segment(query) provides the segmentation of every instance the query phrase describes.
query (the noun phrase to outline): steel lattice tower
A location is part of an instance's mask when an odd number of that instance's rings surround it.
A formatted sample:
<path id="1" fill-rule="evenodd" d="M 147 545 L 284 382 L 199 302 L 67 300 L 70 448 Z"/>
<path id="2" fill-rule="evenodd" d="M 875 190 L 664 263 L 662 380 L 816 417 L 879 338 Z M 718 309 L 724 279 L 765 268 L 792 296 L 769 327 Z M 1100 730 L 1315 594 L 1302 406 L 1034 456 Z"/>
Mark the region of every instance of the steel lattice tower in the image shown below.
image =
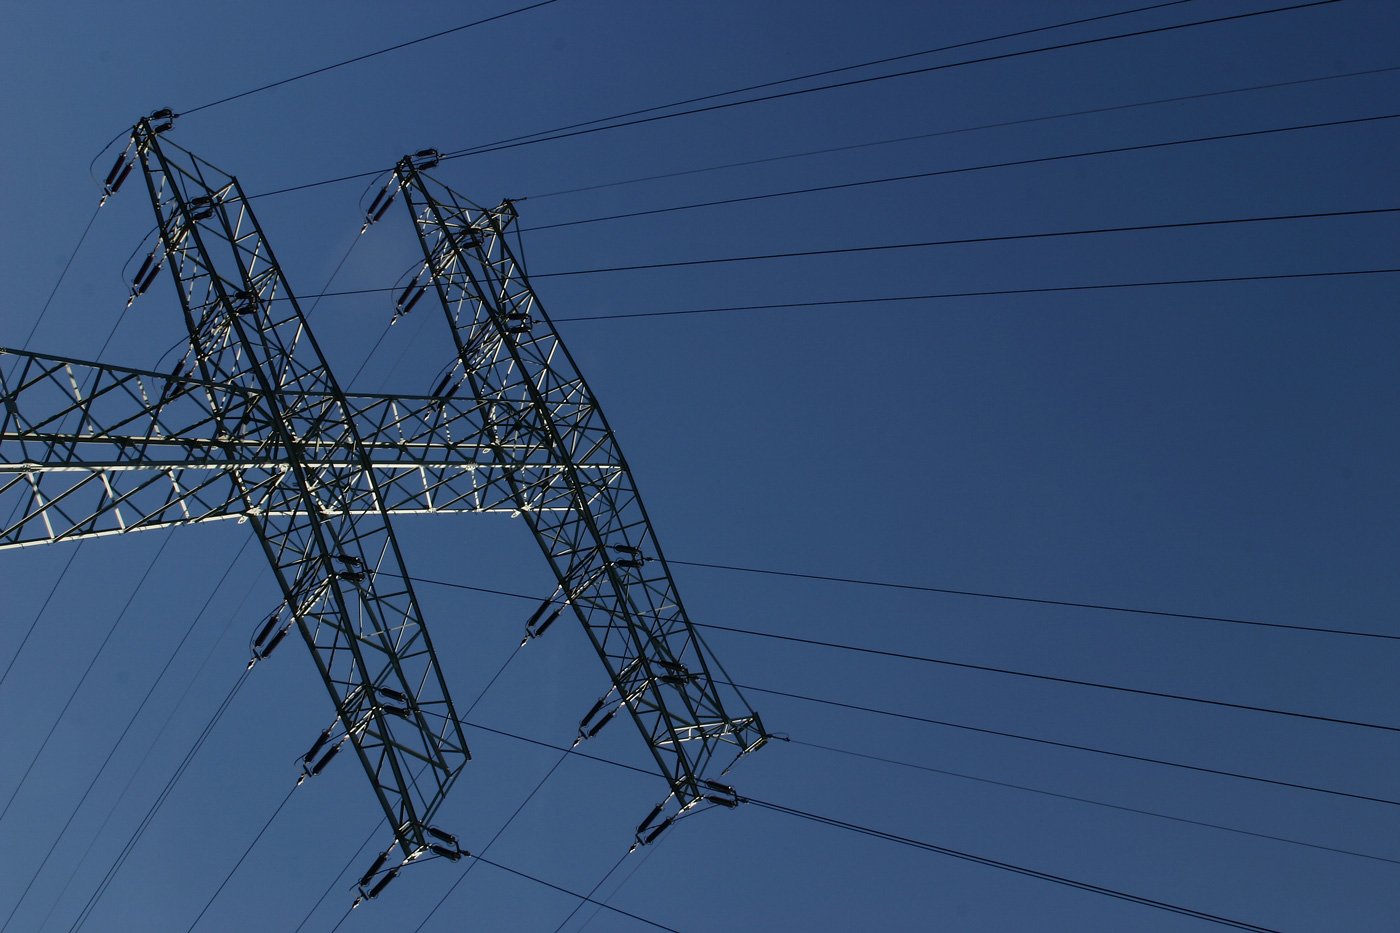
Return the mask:
<path id="1" fill-rule="evenodd" d="M 188 332 L 188 350 L 170 374 L 0 348 L 0 515 L 0 549 L 229 519 L 246 522 L 258 538 L 284 599 L 278 610 L 257 624 L 251 665 L 268 655 L 294 626 L 309 647 L 334 705 L 334 720 L 303 757 L 303 775 L 318 774 L 347 744 L 353 749 L 393 830 L 393 842 L 360 879 L 361 895 L 374 897 L 404 863 L 432 855 L 456 859 L 465 853 L 431 821 L 470 755 L 391 526 L 392 514 L 507 511 L 525 518 L 559 583 L 527 624 L 527 639 L 541 634 L 568 607 L 581 622 L 606 670 L 610 688 L 581 721 L 579 739 L 594 735 L 622 709 L 637 724 L 667 782 L 667 795 L 636 829 L 642 845 L 702 801 L 732 807 L 739 799 L 714 771 L 767 740 L 761 722 L 731 687 L 723 698 L 708 653 L 687 616 L 615 438 L 504 236 L 517 214 L 511 202 L 482 209 L 424 174 L 437 160 L 430 151 L 402 159 L 365 219 L 367 228 L 402 194 L 422 246 L 424 266 L 397 306 L 404 313 L 431 290 L 447 319 L 453 348 L 449 372 L 428 395 L 347 395 L 337 383 L 236 179 L 164 138 L 174 118 L 161 111 L 136 123 L 129 146 L 109 174 L 105 201 L 139 164 L 154 211 L 160 240 L 132 282 L 133 299 L 152 285 L 163 265 L 172 272 Z"/>

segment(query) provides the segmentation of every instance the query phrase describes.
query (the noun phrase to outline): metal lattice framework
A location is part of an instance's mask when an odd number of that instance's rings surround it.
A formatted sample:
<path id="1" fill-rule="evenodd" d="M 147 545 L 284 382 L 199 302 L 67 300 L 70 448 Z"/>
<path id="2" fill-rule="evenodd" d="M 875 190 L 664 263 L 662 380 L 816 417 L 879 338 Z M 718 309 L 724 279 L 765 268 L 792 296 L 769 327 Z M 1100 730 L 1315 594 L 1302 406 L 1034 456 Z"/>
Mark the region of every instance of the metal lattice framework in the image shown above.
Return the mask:
<path id="1" fill-rule="evenodd" d="M 402 193 L 423 248 L 424 266 L 398 305 L 404 312 L 431 290 L 445 313 L 456 349 L 450 372 L 428 395 L 348 395 L 338 386 L 236 180 L 162 137 L 173 120 L 162 112 L 140 121 L 108 179 L 108 197 L 139 163 L 156 217 L 159 241 L 132 283 L 133 299 L 151 286 L 163 265 L 172 272 L 190 339 L 183 360 L 168 374 L 0 348 L 0 549 L 229 519 L 247 523 L 260 541 L 284 600 L 255 634 L 253 662 L 267 656 L 294 626 L 310 649 L 335 707 L 335 720 L 304 755 L 304 775 L 315 775 L 348 744 L 359 758 L 393 830 L 393 843 L 360 880 L 362 896 L 375 896 L 399 869 L 386 866 L 395 846 L 405 862 L 430 854 L 456 859 L 463 854 L 452 836 L 432 826 L 432 818 L 470 755 L 391 527 L 392 514 L 508 511 L 525 517 L 559 585 L 527 624 L 527 639 L 540 634 L 570 606 L 604 663 L 611 686 L 579 726 L 586 739 L 623 709 L 636 722 L 668 783 L 668 795 L 636 830 L 642 844 L 701 801 L 734 807 L 734 790 L 714 780 L 714 757 L 727 745 L 733 759 L 766 741 L 760 720 L 731 688 L 723 699 L 706 650 L 686 614 L 613 434 L 505 240 L 514 205 L 483 210 L 423 174 L 433 155 L 406 156 L 369 212 L 366 228 Z"/>
<path id="2" fill-rule="evenodd" d="M 521 449 L 561 466 L 536 484 L 507 467 L 506 476 L 520 510 L 557 579 L 560 604 L 567 603 L 582 624 L 608 674 L 611 687 L 582 719 L 579 739 L 589 738 L 623 709 L 633 718 L 668 782 L 671 795 L 638 827 L 638 842 L 646 842 L 687 809 L 704 800 L 733 807 L 733 790 L 706 778 L 713 758 L 727 746 L 735 758 L 766 741 L 761 721 L 731 688 L 728 707 L 711 672 L 707 653 L 687 615 L 622 453 L 601 409 L 540 302 L 505 234 L 518 215 L 510 199 L 493 209 L 483 209 L 424 173 L 437 161 L 431 151 L 403 158 L 367 220 L 381 214 L 397 191 L 402 193 L 425 259 L 418 278 L 400 298 L 401 308 L 419 301 L 419 289 L 433 292 L 446 318 L 456 350 L 454 364 L 435 391 L 445 397 L 466 394 L 487 412 L 485 444 L 497 450 Z M 559 613 L 538 611 L 528 633 L 539 634 Z"/>

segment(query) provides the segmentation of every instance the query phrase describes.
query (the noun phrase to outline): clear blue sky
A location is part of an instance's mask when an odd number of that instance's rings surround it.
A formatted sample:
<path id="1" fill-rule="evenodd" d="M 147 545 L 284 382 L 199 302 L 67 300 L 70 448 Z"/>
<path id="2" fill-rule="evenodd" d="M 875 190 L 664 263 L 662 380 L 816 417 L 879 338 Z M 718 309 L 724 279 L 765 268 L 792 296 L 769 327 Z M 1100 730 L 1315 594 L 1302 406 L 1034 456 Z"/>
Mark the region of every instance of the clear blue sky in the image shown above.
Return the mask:
<path id="1" fill-rule="evenodd" d="M 1400 206 L 1400 120 L 1379 120 L 772 198 L 526 233 L 535 285 L 615 427 L 670 558 L 1399 636 L 1395 274 L 1372 274 L 812 306 L 819 301 L 1399 268 L 1396 214 L 1262 222 L 576 275 L 552 273 L 714 257 Z M 798 743 L 774 743 L 730 774 L 740 793 L 979 856 L 1277 930 L 1389 930 L 1400 915 L 1400 715 L 1394 673 L 1400 642 L 675 567 L 688 610 L 701 622 L 1389 726 L 1365 728 L 1094 689 L 714 631 L 709 643 L 739 683 L 1010 733 L 1394 801 L 1370 802 L 751 693 L 769 728 L 799 741 L 907 763 L 891 764 Z M 1400 70 L 934 136 L 942 131 L 1400 66 L 1400 7 L 1387 0 L 1345 2 L 929 72 L 450 161 L 436 175 L 483 204 L 517 196 L 525 228 L 714 199 L 1395 113 Z M 187 116 L 170 137 L 237 176 L 253 194 L 386 167 L 407 150 L 456 149 L 715 92 L 1146 5 L 1127 1 L 652 4 L 638 0 L 566 0 Z M 247 636 L 276 601 L 268 570 L 231 523 L 86 543 L 1 688 L 0 803 L 0 918 L 10 912 L 55 839 L 59 843 L 6 929 L 66 931 L 244 666 Z M 88 163 L 108 139 L 157 106 L 187 110 L 265 83 L 512 8 L 506 3 L 141 3 L 5 4 L 0 15 L 2 345 L 23 346 L 97 201 Z M 701 814 L 625 861 L 594 896 L 677 930 L 1196 930 L 1209 923 L 751 807 Z M 304 648 L 293 643 L 255 670 L 94 911 L 85 930 L 187 929 L 291 786 L 294 762 L 332 713 Z M 378 813 L 361 771 L 348 761 L 297 791 L 200 922 L 199 930 L 292 930 L 332 886 L 303 929 L 328 932 L 342 919 Z M 104 360 L 152 367 L 183 332 L 168 279 L 124 315 L 128 262 L 152 227 L 148 201 L 134 183 L 103 209 L 27 348 L 91 359 L 120 320 Z M 572 891 L 589 891 L 616 861 L 662 790 L 659 780 L 578 758 L 565 761 L 486 855 Z M 563 745 L 607 681 L 578 627 L 561 625 L 523 651 L 470 715 L 473 722 Z M 501 515 L 399 521 L 408 564 L 423 577 L 544 596 L 552 583 L 524 526 Z M 424 584 L 419 594 L 459 709 L 469 704 L 518 643 L 531 603 Z M 358 231 L 364 180 L 257 199 L 255 209 L 298 293 L 320 292 Z M 440 820 L 480 851 L 559 756 L 470 726 L 473 755 Z M 554 931 L 577 899 L 478 863 L 423 929 Z M 1282 6 L 1283 0 L 1200 0 L 841 74 L 831 82 Z M 0 664 L 7 664 L 74 550 L 61 544 L 3 554 Z M 354 388 L 420 394 L 451 352 L 427 314 L 390 332 Z M 371 294 L 323 299 L 310 321 L 344 381 L 386 329 L 390 299 Z M 420 865 L 340 925 L 341 931 L 413 930 L 469 866 Z M 357 243 L 333 290 L 392 286 L 418 249 L 399 211 Z M 190 637 L 61 839 L 62 828 L 173 647 Z M 619 720 L 584 751 L 644 765 L 643 741 Z M 553 192 L 836 147 L 860 148 L 566 194 Z M 647 925 L 585 904 L 565 929 L 641 930 Z M 571 317 L 779 303 L 791 308 L 568 322 Z M 61 710 L 115 620 L 118 626 L 60 721 Z"/>

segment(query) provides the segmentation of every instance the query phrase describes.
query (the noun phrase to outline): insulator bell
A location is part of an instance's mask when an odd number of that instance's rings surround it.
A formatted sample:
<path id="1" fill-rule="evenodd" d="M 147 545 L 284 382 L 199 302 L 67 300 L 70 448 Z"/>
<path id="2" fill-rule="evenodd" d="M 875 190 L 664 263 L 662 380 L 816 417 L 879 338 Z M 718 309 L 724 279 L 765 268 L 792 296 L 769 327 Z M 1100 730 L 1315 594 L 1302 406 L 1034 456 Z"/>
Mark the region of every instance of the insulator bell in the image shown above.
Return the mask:
<path id="1" fill-rule="evenodd" d="M 621 706 L 612 709 L 599 721 L 589 729 L 586 735 L 587 738 L 593 738 L 617 713 Z"/>
<path id="2" fill-rule="evenodd" d="M 126 152 L 124 151 L 119 153 L 103 183 L 104 188 L 110 191 L 115 180 L 121 172 L 123 166 L 127 164 L 126 159 Z"/>
<path id="3" fill-rule="evenodd" d="M 290 629 L 290 623 L 276 633 L 262 650 L 260 655 L 260 659 L 265 659 L 269 657 L 288 633 Z"/>
<path id="4" fill-rule="evenodd" d="M 310 773 L 313 777 L 319 775 L 340 751 L 343 746 L 341 744 L 337 744 L 324 754 L 320 760 L 312 767 Z"/>
<path id="5" fill-rule="evenodd" d="M 358 884 L 362 888 L 369 884 L 375 874 L 377 874 L 387 860 L 392 851 L 392 847 L 380 854 L 371 866 L 360 879 Z"/>
<path id="6" fill-rule="evenodd" d="M 559 618 L 563 610 L 564 606 L 559 606 L 553 611 L 535 631 L 535 635 L 540 635 Z"/>
<path id="7" fill-rule="evenodd" d="M 157 134 L 165 132 L 173 126 L 174 121 L 178 115 L 169 108 L 162 108 L 151 113 L 147 119 L 150 121 L 152 131 Z"/>
<path id="8" fill-rule="evenodd" d="M 382 891 L 398 874 L 400 869 L 396 867 L 387 873 L 368 891 L 366 896 L 370 899 L 377 897 Z"/>
<path id="9" fill-rule="evenodd" d="M 367 210 L 364 224 L 361 230 L 362 234 L 371 225 L 381 219 L 395 200 L 399 190 L 397 183 L 392 182 L 377 194 Z"/>
<path id="10" fill-rule="evenodd" d="M 254 645 L 261 645 L 267 638 L 276 624 L 279 617 L 274 614 L 262 627 L 254 638 Z"/>
<path id="11" fill-rule="evenodd" d="M 303 762 L 310 762 L 325 745 L 330 739 L 332 730 L 328 728 L 321 733 L 307 752 L 303 757 Z"/>
<path id="12" fill-rule="evenodd" d="M 144 260 L 132 282 L 131 289 L 131 299 L 141 295 L 150 287 L 163 264 L 164 255 L 158 245 Z"/>
<path id="13" fill-rule="evenodd" d="M 395 317 L 408 314 L 421 299 L 426 291 L 426 287 L 415 283 L 408 286 L 406 290 L 401 294 L 396 304 L 396 312 Z"/>
<path id="14" fill-rule="evenodd" d="M 436 149 L 425 149 L 414 153 L 411 157 L 414 169 L 423 170 L 430 169 L 437 166 L 440 161 L 440 155 Z"/>
<path id="15" fill-rule="evenodd" d="M 673 823 L 676 817 L 672 816 L 663 821 L 654 829 L 643 838 L 639 837 L 641 844 L 646 845 L 652 842 L 666 829 Z"/>

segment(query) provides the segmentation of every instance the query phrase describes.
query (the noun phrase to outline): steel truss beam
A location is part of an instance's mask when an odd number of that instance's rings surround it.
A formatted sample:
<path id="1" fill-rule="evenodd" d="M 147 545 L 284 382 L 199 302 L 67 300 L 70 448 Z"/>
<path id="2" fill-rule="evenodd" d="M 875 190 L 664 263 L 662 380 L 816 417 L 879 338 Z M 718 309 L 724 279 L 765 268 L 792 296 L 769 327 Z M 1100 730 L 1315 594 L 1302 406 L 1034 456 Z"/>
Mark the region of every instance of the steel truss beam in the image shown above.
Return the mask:
<path id="1" fill-rule="evenodd" d="M 689 620 L 617 442 L 599 406 L 543 308 L 504 233 L 517 214 L 509 199 L 493 210 L 481 208 L 425 174 L 437 156 L 427 151 L 400 160 L 390 184 L 371 207 L 367 222 L 374 222 L 401 191 L 423 250 L 420 277 L 399 297 L 399 308 L 406 311 L 427 291 L 433 292 L 448 321 L 457 358 L 437 394 L 465 393 L 483 412 L 484 441 L 502 463 L 513 446 L 546 451 L 560 469 L 539 480 L 509 466 L 503 470 L 513 496 L 558 581 L 560 597 L 577 615 L 606 669 L 612 686 L 580 723 L 580 740 L 591 736 L 622 709 L 638 726 L 668 783 L 670 794 L 638 827 L 637 843 L 647 843 L 678 816 L 704 801 L 732 807 L 737 799 L 732 789 L 713 780 L 719 767 L 763 744 L 767 737 L 759 718 L 732 688 L 723 692 L 711 672 L 711 656 Z M 542 511 L 530 507 L 531 496 L 539 496 L 542 481 L 547 501 L 568 503 L 565 508 Z M 528 630 L 535 635 L 559 614 L 542 606 Z M 616 466 L 606 474 L 587 467 L 600 462 Z M 712 760 L 726 747 L 731 754 L 721 764 Z"/>
<path id="2" fill-rule="evenodd" d="M 370 780 L 405 861 L 431 851 L 430 823 L 469 755 L 385 509 L 385 494 L 353 409 L 331 372 L 236 179 L 159 136 L 170 124 L 142 119 L 131 136 L 155 215 L 160 242 L 134 284 L 133 297 L 149 286 L 163 263 L 174 280 L 191 342 L 179 369 L 192 377 L 151 384 L 151 375 L 104 368 L 75 379 L 72 361 L 57 366 L 31 357 L 18 367 L 16 397 L 69 380 L 71 407 L 42 411 L 42 420 L 24 424 L 19 404 L 7 404 L 6 422 L 46 459 L 43 468 L 78 467 L 70 497 L 86 486 L 100 487 L 99 507 L 88 512 L 119 528 L 126 520 L 119 507 L 144 492 L 168 502 L 137 512 L 155 521 L 176 522 L 238 510 L 258 536 L 283 596 L 283 610 L 308 645 L 336 709 L 336 719 L 317 742 L 314 774 L 349 742 Z M 55 532 L 53 504 L 39 503 L 46 531 Z M 50 423 L 63 430 L 34 439 L 32 431 Z M 130 488 L 123 488 L 123 465 L 137 466 Z M 389 417 L 371 404 L 360 411 L 370 417 Z M 270 619 L 258 638 L 266 640 L 277 624 Z M 207 499 L 185 494 L 187 489 L 210 490 Z M 92 520 L 72 526 L 81 531 L 101 527 Z M 42 487 L 31 482 L 36 502 Z"/>
<path id="3" fill-rule="evenodd" d="M 284 487 L 297 481 L 288 460 L 268 458 L 256 440 L 221 432 L 211 401 L 219 389 L 231 416 L 254 421 L 266 407 L 260 390 L 211 385 L 191 376 L 158 373 L 0 348 L 0 518 L 0 549 L 262 514 L 285 504 Z M 350 395 L 344 399 L 388 514 L 519 511 L 519 504 L 505 480 L 503 468 L 509 464 L 524 486 L 528 508 L 537 511 L 567 507 L 546 478 L 561 469 L 540 446 L 488 446 L 481 406 L 464 400 L 384 395 Z M 346 467 L 345 451 L 322 446 L 312 437 L 298 440 L 300 459 L 319 468 Z M 378 511 L 378 503 L 360 497 L 347 504 L 355 515 Z M 617 471 L 614 465 L 599 463 L 584 466 L 602 475 Z M 313 408 L 332 403 L 330 399 L 318 399 Z"/>

